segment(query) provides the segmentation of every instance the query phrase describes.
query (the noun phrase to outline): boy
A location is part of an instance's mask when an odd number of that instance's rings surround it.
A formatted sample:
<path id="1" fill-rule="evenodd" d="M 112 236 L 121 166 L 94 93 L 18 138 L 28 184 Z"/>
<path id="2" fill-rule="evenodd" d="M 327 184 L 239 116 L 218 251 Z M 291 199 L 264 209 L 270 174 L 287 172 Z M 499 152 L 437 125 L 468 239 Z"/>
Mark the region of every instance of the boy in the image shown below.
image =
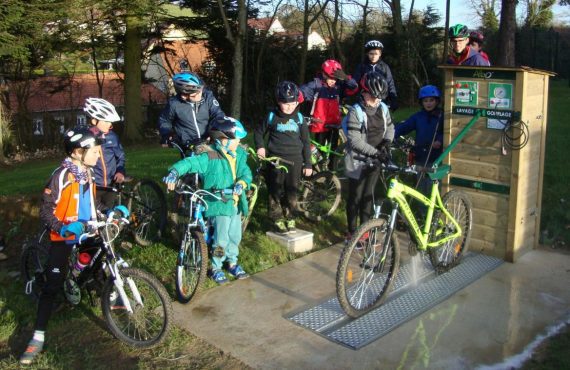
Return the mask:
<path id="1" fill-rule="evenodd" d="M 490 66 L 489 61 L 484 58 L 479 52 L 469 46 L 469 31 L 466 25 L 461 24 L 457 24 L 449 28 L 448 32 L 451 46 L 451 51 L 446 64 L 472 66 Z"/>
<path id="2" fill-rule="evenodd" d="M 303 117 L 299 111 L 299 89 L 293 82 L 283 81 L 277 85 L 275 95 L 278 106 L 270 112 L 267 119 L 255 130 L 255 143 L 259 157 L 272 156 L 280 157 L 294 164 L 285 166 L 289 169 L 287 173 L 275 168 L 269 168 L 266 179 L 267 179 L 269 198 L 268 211 L 270 219 L 274 222 L 278 232 L 295 232 L 295 221 L 294 217 L 297 210 L 297 199 L 298 183 L 302 172 L 304 176 L 311 176 L 312 172 L 309 131 Z M 266 145 L 263 140 L 268 137 Z"/>
<path id="3" fill-rule="evenodd" d="M 95 174 L 95 181 L 98 186 L 110 187 L 114 183 L 122 183 L 125 179 L 125 154 L 117 134 L 112 131 L 113 123 L 121 121 L 121 119 L 113 105 L 109 102 L 100 98 L 87 98 L 84 107 L 84 111 L 90 116 L 91 132 L 102 140 L 100 157 L 93 169 Z M 108 209 L 113 208 L 116 196 L 116 192 L 100 189 L 97 193 L 97 202 L 102 204 Z"/>
<path id="4" fill-rule="evenodd" d="M 357 66 L 352 78 L 358 83 L 365 73 L 373 71 L 379 72 L 384 78 L 388 84 L 389 88 L 389 91 L 386 104 L 388 104 L 391 110 L 394 111 L 398 108 L 397 93 L 390 67 L 383 61 L 381 59 L 384 47 L 381 41 L 375 40 L 370 40 L 364 45 L 365 53 L 364 61 Z"/>
<path id="5" fill-rule="evenodd" d="M 67 272 L 69 256 L 80 235 L 84 232 L 85 222 L 97 219 L 97 214 L 95 198 L 95 187 L 92 168 L 96 163 L 99 157 L 101 140 L 85 127 L 70 130 L 65 133 L 64 146 L 67 156 L 59 167 L 52 174 L 44 190 L 40 210 L 40 219 L 50 230 L 51 247 L 49 253 L 46 271 L 46 282 L 39 299 L 34 334 L 19 362 L 24 365 L 31 364 L 35 357 L 43 350 L 45 332 L 52 310 L 54 300 L 61 291 Z M 125 206 L 116 207 L 128 217 Z"/>
<path id="6" fill-rule="evenodd" d="M 475 50 L 485 59 L 490 63 L 489 57 L 488 57 L 487 53 L 482 50 L 483 45 L 484 41 L 484 36 L 481 32 L 477 31 L 473 31 L 470 33 L 469 40 L 469 46 L 470 46 Z"/>
<path id="7" fill-rule="evenodd" d="M 178 178 L 187 173 L 198 173 L 201 177 L 204 189 L 213 192 L 229 189 L 233 189 L 233 198 L 221 200 L 207 200 L 208 207 L 205 213 L 214 227 L 211 278 L 218 284 L 224 284 L 228 281 L 222 269 L 224 261 L 228 262 L 228 272 L 237 279 L 243 279 L 249 276 L 238 263 L 239 245 L 242 235 L 240 212 L 247 216 L 248 208 L 245 190 L 250 184 L 252 180 L 252 174 L 247 164 L 247 153 L 239 146 L 240 140 L 246 137 L 247 133 L 240 122 L 230 117 L 224 117 L 223 121 L 215 123 L 211 128 L 209 134 L 212 142 L 208 149 L 200 154 L 180 160 L 169 169 L 169 175 L 163 179 L 169 191 L 174 190 Z"/>

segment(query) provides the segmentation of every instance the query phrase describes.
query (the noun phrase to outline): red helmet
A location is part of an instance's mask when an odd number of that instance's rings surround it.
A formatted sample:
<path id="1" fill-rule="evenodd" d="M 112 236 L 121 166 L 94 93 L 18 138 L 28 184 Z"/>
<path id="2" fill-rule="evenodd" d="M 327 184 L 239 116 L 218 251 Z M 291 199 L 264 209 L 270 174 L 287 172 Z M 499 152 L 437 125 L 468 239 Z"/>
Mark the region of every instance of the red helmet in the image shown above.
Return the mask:
<path id="1" fill-rule="evenodd" d="M 474 41 L 480 44 L 482 44 L 484 40 L 484 36 L 481 32 L 477 31 L 472 31 L 469 36 L 470 42 L 472 42 Z"/>
<path id="2" fill-rule="evenodd" d="M 331 59 L 325 61 L 322 65 L 322 72 L 326 75 L 332 77 L 334 76 L 334 72 L 337 70 L 342 70 L 342 66 L 341 65 L 338 61 Z"/>

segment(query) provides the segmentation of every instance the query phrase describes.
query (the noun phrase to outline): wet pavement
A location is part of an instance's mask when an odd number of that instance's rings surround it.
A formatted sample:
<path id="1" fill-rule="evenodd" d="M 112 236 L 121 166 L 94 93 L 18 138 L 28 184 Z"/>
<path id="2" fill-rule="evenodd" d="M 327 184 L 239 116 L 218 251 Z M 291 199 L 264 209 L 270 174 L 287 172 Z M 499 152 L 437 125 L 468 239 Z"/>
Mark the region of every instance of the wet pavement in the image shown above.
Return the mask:
<path id="1" fill-rule="evenodd" d="M 286 319 L 293 313 L 315 305 L 334 295 L 336 267 L 341 248 L 334 246 L 257 274 L 248 279 L 211 289 L 187 305 L 175 304 L 175 323 L 254 368 L 267 369 L 368 369 L 372 368 L 393 369 L 465 369 L 489 366 L 505 368 L 523 359 L 530 346 L 558 324 L 568 321 L 570 317 L 570 255 L 544 249 L 534 250 L 521 257 L 515 264 L 505 263 L 430 310 L 414 318 L 383 337 L 358 350 L 353 350 L 335 343 Z"/>

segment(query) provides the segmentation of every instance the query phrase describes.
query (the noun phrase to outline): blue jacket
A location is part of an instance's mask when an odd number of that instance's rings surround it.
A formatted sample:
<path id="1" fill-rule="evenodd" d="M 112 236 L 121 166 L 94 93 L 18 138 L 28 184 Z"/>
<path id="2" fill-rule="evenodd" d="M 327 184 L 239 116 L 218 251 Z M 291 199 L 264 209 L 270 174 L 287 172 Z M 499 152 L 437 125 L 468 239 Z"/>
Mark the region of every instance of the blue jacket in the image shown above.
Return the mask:
<path id="1" fill-rule="evenodd" d="M 415 160 L 416 164 L 422 165 L 426 164 L 427 156 L 433 141 L 438 141 L 443 144 L 443 111 L 437 107 L 432 112 L 428 112 L 423 109 L 409 117 L 406 121 L 396 126 L 395 131 L 395 138 L 405 135 L 413 131 L 416 131 L 415 146 Z M 428 164 L 432 163 L 442 154 L 442 148 L 438 149 L 431 148 Z M 434 139 L 435 132 L 435 140 Z"/>
<path id="2" fill-rule="evenodd" d="M 214 121 L 223 120 L 225 115 L 211 91 L 207 89 L 203 89 L 202 101 L 195 103 L 182 100 L 178 95 L 169 99 L 168 103 L 161 113 L 159 119 L 159 130 L 163 143 L 174 133 L 178 140 L 183 143 L 206 137 L 210 126 Z"/>
<path id="3" fill-rule="evenodd" d="M 462 53 L 458 56 L 451 54 L 448 56 L 447 64 L 469 66 L 490 66 L 489 60 L 487 59 L 478 52 L 469 46 L 467 46 Z"/>
<path id="4" fill-rule="evenodd" d="M 97 127 L 92 127 L 91 130 L 93 132 L 104 141 L 102 147 L 101 156 L 94 167 L 95 181 L 97 185 L 104 186 L 110 186 L 116 173 L 120 173 L 125 174 L 125 153 L 118 136 L 115 132 L 111 131 L 104 135 Z"/>
<path id="5" fill-rule="evenodd" d="M 390 67 L 384 62 L 380 60 L 377 64 L 373 64 L 366 62 L 361 63 L 357 66 L 353 75 L 352 76 L 355 81 L 359 83 L 361 78 L 367 73 L 371 71 L 375 71 L 380 73 L 386 80 L 389 88 L 388 99 L 387 99 L 389 104 L 392 109 L 397 109 L 397 93 L 392 73 Z"/>

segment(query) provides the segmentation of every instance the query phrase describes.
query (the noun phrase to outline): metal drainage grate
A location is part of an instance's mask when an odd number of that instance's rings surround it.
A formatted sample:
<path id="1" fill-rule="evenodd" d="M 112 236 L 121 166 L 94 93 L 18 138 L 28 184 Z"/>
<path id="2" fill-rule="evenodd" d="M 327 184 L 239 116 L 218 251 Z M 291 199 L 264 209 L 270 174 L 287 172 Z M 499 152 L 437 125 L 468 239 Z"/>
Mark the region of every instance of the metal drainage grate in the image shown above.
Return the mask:
<path id="1" fill-rule="evenodd" d="M 497 258 L 479 254 L 470 253 L 466 255 L 460 264 L 442 275 L 436 276 L 427 257 L 422 260 L 417 271 L 413 271 L 411 262 L 402 266 L 397 276 L 393 290 L 385 303 L 376 309 L 357 319 L 351 319 L 344 314 L 335 296 L 314 307 L 291 315 L 289 319 L 299 325 L 314 331 L 334 341 L 354 349 L 358 349 L 380 338 L 404 323 L 435 306 L 490 271 L 501 265 L 503 261 Z M 413 272 L 421 284 L 414 283 Z"/>

